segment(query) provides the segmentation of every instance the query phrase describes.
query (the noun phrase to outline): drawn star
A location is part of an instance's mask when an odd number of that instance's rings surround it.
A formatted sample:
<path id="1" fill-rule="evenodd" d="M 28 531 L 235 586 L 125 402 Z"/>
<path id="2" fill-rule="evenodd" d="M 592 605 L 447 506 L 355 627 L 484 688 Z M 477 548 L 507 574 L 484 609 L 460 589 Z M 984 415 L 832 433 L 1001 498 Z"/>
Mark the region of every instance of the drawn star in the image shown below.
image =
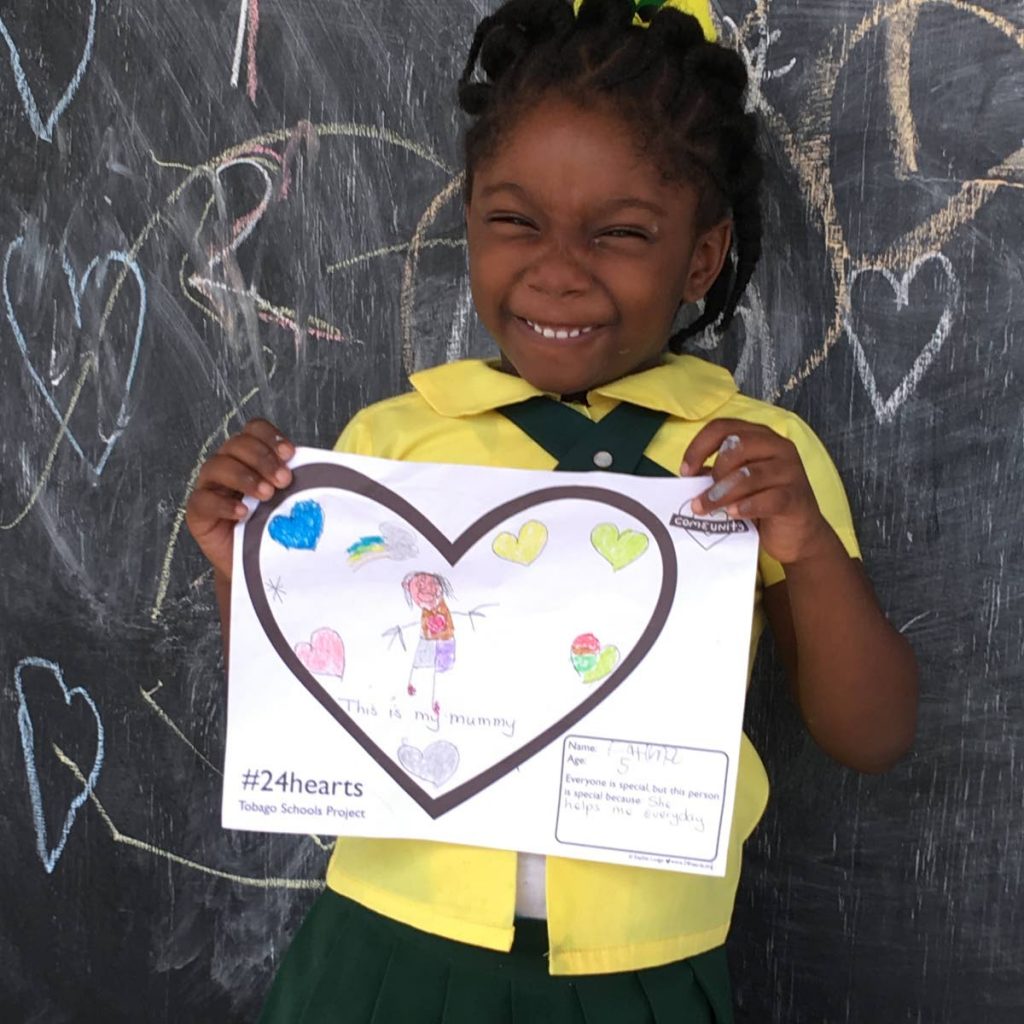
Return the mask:
<path id="1" fill-rule="evenodd" d="M 283 585 L 280 576 L 276 581 L 270 580 L 266 580 L 266 587 L 271 593 L 273 599 L 282 603 L 287 592 Z"/>

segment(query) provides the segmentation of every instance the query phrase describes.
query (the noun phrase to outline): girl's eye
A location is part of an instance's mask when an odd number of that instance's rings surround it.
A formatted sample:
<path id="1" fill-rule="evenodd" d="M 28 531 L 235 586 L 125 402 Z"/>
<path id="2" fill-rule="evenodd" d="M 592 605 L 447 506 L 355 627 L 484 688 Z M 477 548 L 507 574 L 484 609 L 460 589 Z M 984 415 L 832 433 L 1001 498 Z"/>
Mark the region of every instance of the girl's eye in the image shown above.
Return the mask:
<path id="1" fill-rule="evenodd" d="M 514 227 L 518 227 L 533 228 L 535 225 L 528 218 L 513 214 L 497 214 L 488 218 L 489 223 L 508 225 Z"/>
<path id="2" fill-rule="evenodd" d="M 647 234 L 640 229 L 627 227 L 617 227 L 604 230 L 599 233 L 598 239 L 607 238 L 617 239 L 628 238 L 634 238 L 644 241 L 648 240 Z"/>

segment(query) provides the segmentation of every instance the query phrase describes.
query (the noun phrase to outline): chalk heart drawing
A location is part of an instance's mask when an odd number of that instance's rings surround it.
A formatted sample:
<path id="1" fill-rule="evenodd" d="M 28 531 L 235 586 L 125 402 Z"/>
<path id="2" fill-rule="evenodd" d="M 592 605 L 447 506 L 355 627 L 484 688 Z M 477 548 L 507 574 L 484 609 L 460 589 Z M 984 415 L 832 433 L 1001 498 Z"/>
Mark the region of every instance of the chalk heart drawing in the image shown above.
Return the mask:
<path id="1" fill-rule="evenodd" d="M 345 666 L 345 648 L 341 637 L 334 629 L 322 628 L 313 632 L 309 642 L 301 642 L 295 645 L 295 654 L 306 668 L 312 673 L 333 676 L 343 679 Z"/>
<path id="2" fill-rule="evenodd" d="M 287 548 L 302 550 L 315 550 L 323 531 L 324 519 L 322 507 L 316 501 L 309 500 L 296 503 L 288 515 L 282 514 L 274 517 L 269 524 L 268 531 L 273 540 Z"/>
<path id="3" fill-rule="evenodd" d="M 535 520 L 530 520 L 521 526 L 517 535 L 506 531 L 498 534 L 492 544 L 492 549 L 497 556 L 505 560 L 527 566 L 531 564 L 539 557 L 547 543 L 548 535 L 547 527 Z"/>
<path id="4" fill-rule="evenodd" d="M 20 660 L 15 668 L 14 681 L 18 699 L 18 722 L 35 828 L 37 851 L 47 873 L 52 873 L 62 854 L 79 809 L 95 788 L 102 766 L 104 754 L 104 733 L 100 714 L 91 696 L 83 687 L 67 688 L 61 668 L 55 663 L 41 658 L 30 657 Z M 50 845 L 48 840 L 44 807 L 38 772 L 38 756 L 35 747 L 35 733 L 31 711 L 26 699 L 24 673 L 27 667 L 49 672 L 60 688 L 66 705 L 70 706 L 73 700 L 81 699 L 89 708 L 96 722 L 96 751 L 91 769 L 83 787 L 73 798 L 67 810 L 56 842 Z"/>
<path id="5" fill-rule="evenodd" d="M 98 476 L 102 474 L 116 443 L 129 422 L 129 401 L 137 367 L 142 342 L 147 303 L 145 282 L 140 268 L 134 259 L 123 252 L 112 251 L 93 259 L 79 279 L 76 274 L 66 253 L 62 253 L 62 264 L 73 307 L 76 328 L 83 330 L 81 301 L 90 285 L 102 285 L 112 264 L 123 265 L 134 277 L 137 284 L 137 307 L 128 368 L 124 381 L 121 403 L 112 428 L 97 424 L 97 433 L 103 443 L 98 460 L 94 461 L 69 425 L 65 428 L 68 441 L 80 459 Z M 12 259 L 24 246 L 23 235 L 10 242 L 5 254 L 2 283 L 5 313 L 19 350 L 34 384 L 58 423 L 62 423 L 65 416 L 48 384 L 33 362 L 28 343 L 16 314 L 10 290 L 10 274 Z"/>
<path id="6" fill-rule="evenodd" d="M 629 529 L 620 532 L 614 524 L 606 523 L 595 526 L 591 533 L 591 544 L 609 563 L 615 571 L 619 571 L 638 559 L 648 550 L 649 538 L 643 533 Z"/>
<path id="7" fill-rule="evenodd" d="M 928 253 L 916 259 L 901 277 L 884 268 L 860 267 L 853 270 L 849 279 L 849 289 L 851 293 L 856 280 L 865 274 L 877 274 L 886 280 L 894 293 L 897 312 L 909 306 L 909 287 L 923 266 L 930 263 L 938 264 L 949 283 L 947 302 L 929 339 L 899 383 L 887 397 L 880 393 L 874 372 L 861 340 L 854 328 L 852 312 L 847 313 L 845 326 L 862 384 L 872 404 L 877 420 L 881 423 L 890 422 L 901 407 L 915 391 L 921 379 L 940 351 L 949 333 L 953 317 L 953 310 L 959 299 L 959 283 L 952 264 L 946 256 L 940 253 Z M 894 345 L 901 343 L 904 339 L 893 337 L 882 342 Z"/>
<path id="8" fill-rule="evenodd" d="M 22 63 L 20 51 L 4 18 L 0 16 L 0 34 L 8 47 L 8 57 L 22 105 L 33 132 L 44 141 L 51 141 L 54 128 L 74 97 L 85 73 L 93 52 L 97 14 L 97 0 L 90 0 L 89 18 L 86 27 L 86 37 L 79 62 L 65 88 L 44 121 L 41 116 L 36 98 L 28 82 Z M 22 10 L 29 10 L 29 5 L 23 5 Z"/>
<path id="9" fill-rule="evenodd" d="M 459 764 L 459 752 L 455 745 L 445 740 L 439 740 L 431 743 L 422 749 L 404 742 L 399 748 L 397 755 L 398 761 L 409 774 L 429 782 L 438 788 L 454 776 Z"/>
<path id="10" fill-rule="evenodd" d="M 468 526 L 459 536 L 450 539 L 425 515 L 392 490 L 353 469 L 335 464 L 315 463 L 294 469 L 292 485 L 256 508 L 245 525 L 242 554 L 245 585 L 261 627 L 280 658 L 297 680 L 375 761 L 428 815 L 435 819 L 487 788 L 550 744 L 599 705 L 631 675 L 658 638 L 668 618 L 675 594 L 678 571 L 674 547 L 666 527 L 652 511 L 633 499 L 604 488 L 589 486 L 556 486 L 537 490 L 497 505 Z M 324 688 L 286 639 L 265 591 L 261 552 L 279 507 L 312 490 L 325 502 L 331 491 L 351 493 L 380 506 L 381 520 L 400 519 L 422 539 L 421 551 L 431 548 L 453 568 L 480 543 L 487 544 L 496 531 L 551 502 L 593 503 L 597 515 L 625 514 L 641 524 L 651 537 L 660 562 L 660 583 L 652 594 L 649 617 L 634 645 L 624 653 L 605 679 L 579 691 L 577 702 L 564 714 L 564 707 L 551 712 L 553 718 L 532 737 L 525 737 L 518 749 L 495 751 L 494 760 L 475 775 L 436 795 L 421 786 L 410 766 L 435 773 L 425 780 L 437 788 L 439 755 L 421 751 L 421 759 L 407 749 L 403 760 L 383 747 Z M 566 573 L 567 598 L 572 593 L 573 579 Z M 614 601 L 615 587 L 609 583 L 609 599 Z"/>

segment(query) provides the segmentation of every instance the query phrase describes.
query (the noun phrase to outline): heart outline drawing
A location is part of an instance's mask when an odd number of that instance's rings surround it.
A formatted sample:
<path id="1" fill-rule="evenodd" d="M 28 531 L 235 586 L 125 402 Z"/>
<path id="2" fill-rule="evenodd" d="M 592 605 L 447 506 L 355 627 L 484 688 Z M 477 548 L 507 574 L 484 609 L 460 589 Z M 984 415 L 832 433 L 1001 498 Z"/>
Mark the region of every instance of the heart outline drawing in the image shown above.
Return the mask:
<path id="1" fill-rule="evenodd" d="M 952 324 L 952 311 L 960 297 L 960 285 L 951 261 L 941 252 L 930 252 L 916 258 L 902 276 L 898 277 L 886 267 L 864 266 L 852 270 L 847 283 L 847 291 L 850 296 L 855 281 L 865 273 L 877 273 L 887 281 L 895 294 L 897 311 L 908 306 L 910 285 L 923 265 L 934 260 L 939 263 L 952 287 L 952 292 L 932 335 L 900 382 L 887 398 L 882 398 L 872 369 L 860 340 L 852 325 L 852 310 L 848 307 L 845 313 L 845 327 L 853 352 L 858 374 L 874 410 L 877 421 L 884 424 L 893 420 L 898 410 L 915 391 L 921 379 L 944 344 Z"/>
<path id="2" fill-rule="evenodd" d="M 64 250 L 61 255 L 62 266 L 73 303 L 76 328 L 82 329 L 81 299 L 90 280 L 98 268 L 98 277 L 101 281 L 112 261 L 119 263 L 132 272 L 138 285 L 138 312 L 131 357 L 124 385 L 124 393 L 112 433 L 106 437 L 99 428 L 98 435 L 105 443 L 99 461 L 93 463 L 72 430 L 49 388 L 34 366 L 28 345 L 14 309 L 9 286 L 9 272 L 12 255 L 24 246 L 24 236 L 19 236 L 8 245 L 3 264 L 3 293 L 6 316 L 25 364 L 36 387 L 59 424 L 76 454 L 97 477 L 102 475 L 114 446 L 129 422 L 128 405 L 139 357 L 147 308 L 146 288 L 141 270 L 136 261 L 125 252 L 113 251 L 93 258 L 79 280 Z"/>
<path id="3" fill-rule="evenodd" d="M 534 491 L 496 506 L 474 521 L 452 541 L 421 512 L 390 489 L 353 469 L 330 463 L 312 463 L 293 470 L 293 483 L 255 510 L 245 525 L 242 556 L 244 577 L 253 608 L 262 629 L 280 658 L 298 681 L 392 779 L 434 820 L 487 788 L 538 753 L 592 711 L 626 680 L 660 636 L 672 607 L 679 571 L 672 539 L 656 515 L 634 499 L 603 488 L 578 485 L 557 486 Z M 453 568 L 472 547 L 509 519 L 545 503 L 562 500 L 585 500 L 612 507 L 638 519 L 649 531 L 661 555 L 662 581 L 649 621 L 632 648 L 607 678 L 568 712 L 510 754 L 444 794 L 434 798 L 412 780 L 402 766 L 362 729 L 355 719 L 344 710 L 302 664 L 278 626 L 262 584 L 260 553 L 267 520 L 284 501 L 314 488 L 348 491 L 384 506 L 420 533 Z"/>
<path id="4" fill-rule="evenodd" d="M 9 61 L 23 108 L 35 135 L 44 141 L 51 142 L 53 131 L 58 121 L 72 101 L 83 78 L 92 55 L 95 39 L 98 0 L 90 0 L 90 10 L 86 41 L 79 63 L 65 89 L 52 109 L 45 123 L 41 119 L 35 97 L 30 87 L 21 62 L 20 51 L 11 34 L 4 19 L 0 16 L 0 33 L 9 49 Z"/>
<path id="5" fill-rule="evenodd" d="M 79 809 L 94 791 L 104 761 L 104 731 L 102 721 L 95 702 L 83 687 L 67 688 L 60 665 L 37 656 L 20 659 L 15 668 L 14 680 L 19 702 L 18 722 L 35 827 L 37 851 L 47 873 L 51 875 L 62 854 Z M 59 840 L 51 849 L 47 844 L 47 831 L 35 752 L 35 737 L 33 724 L 24 691 L 22 672 L 25 667 L 39 668 L 50 672 L 60 686 L 66 705 L 70 707 L 73 698 L 81 697 L 89 707 L 95 719 L 97 728 L 97 744 L 93 765 L 83 787 L 72 800 L 65 816 Z"/>

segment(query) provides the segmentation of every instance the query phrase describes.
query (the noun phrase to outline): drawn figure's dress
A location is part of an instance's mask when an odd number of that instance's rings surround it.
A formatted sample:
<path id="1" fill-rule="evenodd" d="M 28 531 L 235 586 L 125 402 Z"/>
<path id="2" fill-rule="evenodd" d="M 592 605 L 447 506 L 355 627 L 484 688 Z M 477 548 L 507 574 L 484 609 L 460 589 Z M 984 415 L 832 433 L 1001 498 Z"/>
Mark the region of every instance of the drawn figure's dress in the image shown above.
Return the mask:
<path id="1" fill-rule="evenodd" d="M 414 658 L 414 668 L 432 668 L 437 672 L 446 672 L 453 667 L 455 660 L 455 645 L 453 619 L 443 599 L 434 609 L 423 609 L 421 616 L 421 635 Z"/>

